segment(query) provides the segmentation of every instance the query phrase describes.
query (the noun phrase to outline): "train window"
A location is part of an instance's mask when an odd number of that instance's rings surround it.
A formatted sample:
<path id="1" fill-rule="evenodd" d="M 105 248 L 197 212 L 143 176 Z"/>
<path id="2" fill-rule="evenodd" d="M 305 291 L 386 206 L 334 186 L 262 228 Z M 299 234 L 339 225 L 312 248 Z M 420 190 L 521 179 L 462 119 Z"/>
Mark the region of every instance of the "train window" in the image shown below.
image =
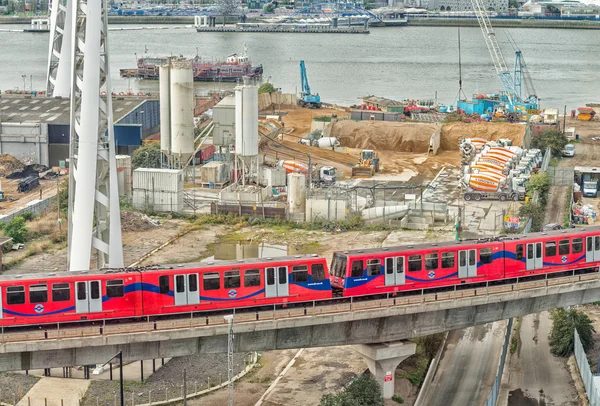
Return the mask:
<path id="1" fill-rule="evenodd" d="M 593 251 L 593 237 L 588 237 L 587 240 L 587 251 Z"/>
<path id="2" fill-rule="evenodd" d="M 394 270 L 393 266 L 394 262 L 394 259 L 390 257 L 386 259 L 386 274 L 393 274 Z"/>
<path id="3" fill-rule="evenodd" d="M 581 253 L 583 249 L 583 247 L 582 238 L 574 238 L 572 241 L 572 253 Z"/>
<path id="4" fill-rule="evenodd" d="M 434 270 L 438 268 L 438 254 L 436 253 L 432 253 L 430 254 L 426 254 L 425 257 L 425 261 L 426 269 L 429 270 Z"/>
<path id="5" fill-rule="evenodd" d="M 230 271 L 225 271 L 224 274 L 224 288 L 239 288 L 241 284 L 240 279 L 240 271 L 238 270 L 232 270 Z"/>
<path id="6" fill-rule="evenodd" d="M 466 252 L 467 251 L 459 251 L 459 265 L 460 267 L 464 267 L 467 266 L 466 257 L 467 257 Z"/>
<path id="7" fill-rule="evenodd" d="M 91 281 L 90 284 L 90 290 L 91 290 L 90 294 L 90 298 L 93 299 L 99 299 L 101 295 L 100 290 L 101 292 L 100 286 L 100 282 L 98 281 Z"/>
<path id="8" fill-rule="evenodd" d="M 29 299 L 30 303 L 43 303 L 47 302 L 48 298 L 48 292 L 46 284 L 38 284 L 29 286 Z"/>
<path id="9" fill-rule="evenodd" d="M 596 251 L 600 250 L 600 236 L 596 236 L 594 239 L 595 244 L 594 245 L 594 250 Z"/>
<path id="10" fill-rule="evenodd" d="M 527 257 L 528 259 L 532 259 L 534 256 L 534 252 L 533 254 L 534 248 L 533 244 L 527 244 Z"/>
<path id="11" fill-rule="evenodd" d="M 339 254 L 335 253 L 333 257 L 332 269 L 333 275 L 339 277 L 344 278 L 346 275 L 347 257 Z"/>
<path id="12" fill-rule="evenodd" d="M 266 268 L 266 281 L 267 285 L 274 285 L 275 283 L 275 268 Z"/>
<path id="13" fill-rule="evenodd" d="M 87 299 L 86 290 L 86 283 L 84 282 L 78 282 L 80 283 L 76 283 L 77 293 L 77 300 L 85 300 Z"/>
<path id="14" fill-rule="evenodd" d="M 251 287 L 260 286 L 261 282 L 260 281 L 260 270 L 258 269 L 248 269 L 250 270 L 245 270 L 244 275 L 244 286 L 247 287 Z"/>
<path id="15" fill-rule="evenodd" d="M 112 298 L 123 297 L 124 295 L 124 281 L 121 279 L 117 280 L 110 280 L 106 282 L 106 295 L 108 298 Z"/>
<path id="16" fill-rule="evenodd" d="M 205 273 L 203 276 L 203 286 L 204 290 L 216 290 L 220 289 L 220 274 L 215 272 L 211 273 Z"/>
<path id="17" fill-rule="evenodd" d="M 560 240 L 559 243 L 559 255 L 568 255 L 570 252 L 570 241 L 567 239 L 563 240 Z"/>
<path id="18" fill-rule="evenodd" d="M 556 242 L 552 241 L 549 241 L 545 243 L 545 256 L 547 257 L 556 255 Z"/>
<path id="19" fill-rule="evenodd" d="M 523 257 L 523 244 L 520 244 L 516 245 L 516 260 L 521 260 Z"/>
<path id="20" fill-rule="evenodd" d="M 363 276 L 364 262 L 361 260 L 356 260 L 352 262 L 352 266 L 351 277 L 361 277 Z"/>
<path id="21" fill-rule="evenodd" d="M 376 276 L 380 274 L 381 272 L 380 264 L 380 260 L 378 259 L 369 259 L 371 260 L 367 260 L 367 276 Z"/>
<path id="22" fill-rule="evenodd" d="M 159 279 L 159 293 L 162 294 L 168 294 L 170 291 L 170 283 L 169 276 L 160 276 Z"/>
<path id="23" fill-rule="evenodd" d="M 292 271 L 292 278 L 291 282 L 294 283 L 298 283 L 307 282 L 308 280 L 308 266 L 304 265 L 300 266 L 293 266 Z"/>
<path id="24" fill-rule="evenodd" d="M 485 248 L 480 250 L 480 261 L 482 265 L 485 264 L 491 264 L 493 259 L 493 252 L 492 248 Z"/>
<path id="25" fill-rule="evenodd" d="M 441 258 L 442 268 L 454 268 L 455 264 L 455 253 L 451 252 L 443 252 Z"/>
<path id="26" fill-rule="evenodd" d="M 396 272 L 399 273 L 403 273 L 404 271 L 404 257 L 396 257 Z"/>
<path id="27" fill-rule="evenodd" d="M 470 250 L 469 251 L 469 266 L 475 266 L 476 264 L 476 250 L 474 249 Z"/>
<path id="28" fill-rule="evenodd" d="M 24 286 L 10 286 L 6 288 L 7 304 L 11 305 L 18 304 L 25 304 L 25 290 Z"/>
<path id="29" fill-rule="evenodd" d="M 57 283 L 52 285 L 52 302 L 69 301 L 70 299 L 70 287 L 69 283 Z"/>
<path id="30" fill-rule="evenodd" d="M 286 284 L 288 283 L 287 278 L 287 267 L 279 267 L 278 270 L 278 283 L 281 284 Z"/>
<path id="31" fill-rule="evenodd" d="M 326 279 L 325 274 L 325 272 L 323 264 L 312 264 L 311 267 L 311 272 L 312 280 L 313 282 L 318 281 L 324 280 Z"/>
<path id="32" fill-rule="evenodd" d="M 421 271 L 422 269 L 422 256 L 420 255 L 410 255 L 408 258 L 408 271 L 411 272 Z"/>
<path id="33" fill-rule="evenodd" d="M 176 292 L 179 293 L 185 292 L 185 276 L 183 275 L 177 275 L 175 276 Z"/>
<path id="34" fill-rule="evenodd" d="M 188 276 L 188 282 L 189 280 L 188 287 L 188 291 L 191 292 L 197 292 L 198 290 L 198 278 L 197 274 L 191 274 L 189 275 Z"/>

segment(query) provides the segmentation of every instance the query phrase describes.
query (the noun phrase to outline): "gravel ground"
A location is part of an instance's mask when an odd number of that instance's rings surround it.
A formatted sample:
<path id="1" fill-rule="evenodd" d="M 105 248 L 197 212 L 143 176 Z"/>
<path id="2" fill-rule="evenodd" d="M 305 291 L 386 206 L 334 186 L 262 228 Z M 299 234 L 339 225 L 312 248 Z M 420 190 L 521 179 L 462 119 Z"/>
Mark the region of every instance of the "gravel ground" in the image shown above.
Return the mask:
<path id="1" fill-rule="evenodd" d="M 124 381 L 124 395 L 126 403 L 130 404 L 133 395 L 136 404 L 149 403 L 151 390 L 152 401 L 166 400 L 167 393 L 169 399 L 182 396 L 183 370 L 186 369 L 188 394 L 194 393 L 195 387 L 199 390 L 207 388 L 209 378 L 212 386 L 227 379 L 227 354 L 204 354 L 186 357 L 174 358 L 143 382 L 135 381 Z M 93 406 L 100 405 L 113 406 L 115 397 L 119 392 L 118 371 L 114 381 L 92 381 L 81 406 Z M 234 365 L 236 373 L 244 368 L 244 359 L 248 359 L 247 354 L 234 354 Z"/>
<path id="2" fill-rule="evenodd" d="M 0 373 L 0 401 L 11 404 L 13 404 L 14 400 L 20 400 L 37 382 L 41 378 L 28 375 L 5 373 Z"/>

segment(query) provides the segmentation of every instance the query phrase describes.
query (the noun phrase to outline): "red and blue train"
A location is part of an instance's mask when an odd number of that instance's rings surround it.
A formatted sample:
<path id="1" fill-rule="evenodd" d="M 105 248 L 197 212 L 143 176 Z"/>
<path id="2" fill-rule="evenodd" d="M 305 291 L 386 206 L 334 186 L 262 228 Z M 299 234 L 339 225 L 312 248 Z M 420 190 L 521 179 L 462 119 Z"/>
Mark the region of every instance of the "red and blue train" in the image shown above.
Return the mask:
<path id="1" fill-rule="evenodd" d="M 560 230 L 508 237 L 334 252 L 330 273 L 325 258 L 313 255 L 212 262 L 130 269 L 53 273 L 11 276 L 0 276 L 0 326 L 17 326 L 105 319 L 123 319 L 220 310 L 303 303 L 330 299 L 335 296 L 351 297 L 401 293 L 413 290 L 432 289 L 491 282 L 498 283 L 516 278 L 578 270 L 597 272 L 600 265 L 600 226 L 583 229 Z"/>

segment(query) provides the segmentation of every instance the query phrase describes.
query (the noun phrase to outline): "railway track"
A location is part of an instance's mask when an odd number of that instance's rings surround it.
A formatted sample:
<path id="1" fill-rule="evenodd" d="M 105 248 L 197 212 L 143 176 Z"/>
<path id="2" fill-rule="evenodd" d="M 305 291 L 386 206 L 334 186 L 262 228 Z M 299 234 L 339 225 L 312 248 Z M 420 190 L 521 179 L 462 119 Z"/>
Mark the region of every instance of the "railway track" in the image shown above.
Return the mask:
<path id="1" fill-rule="evenodd" d="M 509 283 L 493 285 L 488 283 L 476 287 L 439 292 L 431 292 L 427 290 L 412 291 L 410 295 L 399 296 L 395 297 L 389 294 L 384 297 L 343 298 L 309 302 L 293 307 L 283 308 L 279 305 L 266 310 L 264 306 L 260 308 L 249 308 L 233 310 L 234 324 L 250 323 L 333 314 L 361 311 L 370 311 L 426 303 L 450 301 L 463 298 L 486 296 L 491 296 L 504 293 L 590 281 L 600 279 L 600 274 L 596 272 L 576 274 L 576 270 L 567 275 L 546 275 L 542 278 L 531 281 L 531 277 L 513 280 Z M 182 313 L 173 318 L 154 318 L 146 317 L 141 320 L 127 319 L 112 319 L 81 323 L 50 324 L 45 326 L 24 326 L 13 328 L 3 327 L 0 333 L 0 346 L 9 343 L 45 340 L 55 340 L 128 334 L 156 332 L 178 329 L 207 328 L 219 325 L 227 325 L 222 315 L 231 313 L 231 311 L 204 313 Z"/>

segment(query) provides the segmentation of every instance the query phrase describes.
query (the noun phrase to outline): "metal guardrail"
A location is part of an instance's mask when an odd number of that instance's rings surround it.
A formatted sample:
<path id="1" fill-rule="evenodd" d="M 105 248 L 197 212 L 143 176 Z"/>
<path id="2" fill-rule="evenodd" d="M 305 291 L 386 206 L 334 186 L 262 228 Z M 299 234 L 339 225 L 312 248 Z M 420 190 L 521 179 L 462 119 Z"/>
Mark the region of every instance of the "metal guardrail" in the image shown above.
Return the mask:
<path id="1" fill-rule="evenodd" d="M 580 375 L 584 384 L 590 406 L 600 406 L 600 397 L 598 393 L 598 387 L 594 381 L 594 377 L 591 371 L 584 348 L 583 347 L 578 333 L 576 329 L 574 329 L 574 353 Z"/>
<path id="2" fill-rule="evenodd" d="M 571 285 L 578 282 L 586 282 L 600 279 L 600 273 L 575 275 L 575 270 L 570 276 L 548 278 L 532 281 L 521 281 L 517 277 L 515 283 L 500 285 L 491 285 L 487 281 L 485 286 L 457 290 L 455 286 L 453 291 L 429 293 L 423 289 L 414 291 L 414 295 L 395 297 L 389 292 L 385 298 L 369 299 L 358 297 L 327 299 L 309 302 L 302 307 L 278 308 L 274 304 L 272 310 L 251 311 L 243 308 L 233 311 L 235 324 L 259 322 L 344 313 L 358 311 L 369 311 L 394 307 L 416 305 L 435 302 L 454 301 L 458 299 L 497 295 L 504 293 L 522 291 L 539 288 L 546 288 L 558 285 Z M 197 312 L 181 312 L 178 319 L 151 320 L 148 316 L 137 322 L 111 324 L 116 318 L 96 320 L 94 326 L 83 325 L 89 321 L 50 324 L 42 331 L 36 323 L 35 330 L 23 332 L 12 332 L 4 326 L 0 330 L 0 345 L 17 342 L 90 337 L 148 332 L 166 331 L 176 329 L 187 329 L 227 325 L 222 315 L 207 315 L 198 316 Z M 68 328 L 62 327 L 69 324 Z M 128 317 L 122 320 L 132 319 Z M 27 326 L 19 326 L 20 329 Z"/>
<path id="3" fill-rule="evenodd" d="M 508 351 L 508 347 L 510 340 L 511 333 L 513 324 L 513 320 L 511 317 L 508 322 L 506 332 L 499 365 L 497 374 L 492 387 L 491 392 L 486 401 L 485 406 L 495 406 L 497 403 L 499 394 L 503 371 Z"/>

